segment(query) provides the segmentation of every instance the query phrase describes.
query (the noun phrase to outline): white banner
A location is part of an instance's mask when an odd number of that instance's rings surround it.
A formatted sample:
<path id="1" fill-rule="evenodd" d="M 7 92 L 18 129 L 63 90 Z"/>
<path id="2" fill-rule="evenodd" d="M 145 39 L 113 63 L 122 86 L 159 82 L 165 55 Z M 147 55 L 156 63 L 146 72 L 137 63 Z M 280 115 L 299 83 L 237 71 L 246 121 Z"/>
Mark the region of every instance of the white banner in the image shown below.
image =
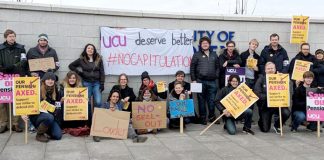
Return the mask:
<path id="1" fill-rule="evenodd" d="M 151 75 L 174 75 L 178 70 L 182 70 L 186 73 L 189 73 L 190 64 L 193 53 L 193 30 L 175 30 L 153 29 L 129 28 L 117 28 L 101 27 L 101 51 L 104 61 L 105 74 L 120 75 L 118 74 L 125 73 L 128 75 L 141 75 L 142 71 L 147 71 Z"/>

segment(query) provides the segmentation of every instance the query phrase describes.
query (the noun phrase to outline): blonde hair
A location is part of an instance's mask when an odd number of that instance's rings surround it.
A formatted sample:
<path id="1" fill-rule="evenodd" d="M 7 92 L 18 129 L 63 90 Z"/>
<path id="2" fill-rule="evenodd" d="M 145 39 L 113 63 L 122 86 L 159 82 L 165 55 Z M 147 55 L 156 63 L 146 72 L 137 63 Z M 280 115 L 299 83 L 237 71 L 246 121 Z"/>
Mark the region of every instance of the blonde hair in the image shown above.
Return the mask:
<path id="1" fill-rule="evenodd" d="M 250 39 L 249 45 L 253 42 L 257 44 L 258 47 L 259 45 L 259 41 L 258 43 L 257 39 L 252 39 L 251 41 Z"/>
<path id="2" fill-rule="evenodd" d="M 69 80 L 73 74 L 76 78 L 75 87 L 82 87 L 81 79 L 79 75 L 75 72 L 73 71 L 69 71 L 66 76 L 62 82 L 63 83 L 61 83 L 64 88 L 69 88 L 73 87 L 69 84 Z"/>

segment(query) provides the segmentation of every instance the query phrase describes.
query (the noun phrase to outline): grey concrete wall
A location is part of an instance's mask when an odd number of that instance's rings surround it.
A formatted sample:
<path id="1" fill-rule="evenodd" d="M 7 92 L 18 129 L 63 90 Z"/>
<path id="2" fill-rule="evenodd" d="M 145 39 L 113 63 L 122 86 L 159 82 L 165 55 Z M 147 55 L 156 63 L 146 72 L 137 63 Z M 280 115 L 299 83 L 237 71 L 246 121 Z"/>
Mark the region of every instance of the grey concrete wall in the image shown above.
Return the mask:
<path id="1" fill-rule="evenodd" d="M 79 57 L 85 44 L 90 43 L 94 43 L 100 50 L 99 31 L 99 26 L 122 27 L 156 28 L 167 29 L 184 29 L 220 31 L 236 31 L 233 40 L 237 42 L 237 46 L 240 51 L 246 50 L 250 39 L 255 38 L 260 41 L 259 54 L 263 47 L 269 43 L 268 39 L 270 34 L 275 32 L 280 35 L 280 43 L 285 47 L 291 58 L 298 52 L 298 46 L 289 43 L 290 29 L 290 17 L 283 18 L 263 17 L 248 17 L 213 15 L 202 15 L 163 13 L 151 13 L 140 11 L 124 11 L 108 10 L 92 8 L 79 8 L 63 6 L 43 5 L 36 5 L 20 4 L 0 2 L 0 35 L 7 29 L 13 29 L 17 34 L 17 42 L 25 45 L 27 50 L 37 44 L 37 36 L 41 33 L 47 33 L 49 36 L 49 45 L 56 49 L 61 63 L 61 67 L 58 73 L 61 80 L 69 70 L 67 66 L 72 61 Z M 324 48 L 324 19 L 311 19 L 309 35 L 309 41 L 312 53 L 319 48 Z M 117 80 L 117 76 L 112 76 L 108 75 L 106 78 L 106 88 L 105 93 L 109 92 L 111 86 L 115 84 Z M 130 85 L 137 92 L 140 85 L 140 80 L 139 76 L 130 77 Z M 151 76 L 155 81 L 160 80 L 165 80 L 169 82 L 175 79 L 173 75 L 171 76 Z M 226 45 L 221 42 L 216 42 L 221 45 Z M 213 38 L 214 42 L 218 40 Z"/>

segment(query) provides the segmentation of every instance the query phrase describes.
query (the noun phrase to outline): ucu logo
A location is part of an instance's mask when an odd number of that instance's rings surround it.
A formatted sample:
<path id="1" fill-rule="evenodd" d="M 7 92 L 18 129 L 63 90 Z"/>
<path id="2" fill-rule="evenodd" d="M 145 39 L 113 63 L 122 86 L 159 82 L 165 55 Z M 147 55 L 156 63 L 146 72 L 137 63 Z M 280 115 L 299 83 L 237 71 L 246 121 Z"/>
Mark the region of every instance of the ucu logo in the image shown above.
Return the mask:
<path id="1" fill-rule="evenodd" d="M 109 36 L 109 38 L 107 38 L 103 36 L 102 38 L 103 44 L 105 48 L 117 47 L 122 46 L 126 46 L 126 36 L 121 36 L 117 35 L 115 36 Z M 108 41 L 108 42 L 105 41 L 109 40 Z"/>
<path id="2" fill-rule="evenodd" d="M 236 70 L 237 69 L 227 69 L 227 72 L 230 73 L 237 73 Z"/>
<path id="3" fill-rule="evenodd" d="M 320 115 L 318 114 L 307 114 L 308 118 L 311 119 L 320 119 Z"/>

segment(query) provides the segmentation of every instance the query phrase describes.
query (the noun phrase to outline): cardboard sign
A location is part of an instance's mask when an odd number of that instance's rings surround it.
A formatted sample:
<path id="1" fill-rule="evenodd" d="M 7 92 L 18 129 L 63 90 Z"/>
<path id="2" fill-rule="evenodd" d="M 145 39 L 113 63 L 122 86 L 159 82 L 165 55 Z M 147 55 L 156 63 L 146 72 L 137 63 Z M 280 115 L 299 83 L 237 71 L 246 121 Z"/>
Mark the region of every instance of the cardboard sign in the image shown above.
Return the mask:
<path id="1" fill-rule="evenodd" d="M 292 74 L 292 79 L 295 80 L 303 81 L 303 75 L 305 72 L 310 70 L 310 65 L 311 67 L 312 62 L 304 61 L 300 60 L 296 60 L 294 66 Z"/>
<path id="2" fill-rule="evenodd" d="M 88 96 L 88 92 L 87 88 L 65 88 L 64 91 L 64 116 L 63 116 L 65 121 L 78 120 L 88 120 L 88 99 L 87 101 Z"/>
<path id="3" fill-rule="evenodd" d="M 194 104 L 193 99 L 190 99 L 186 100 L 182 100 L 170 101 L 169 105 L 170 113 L 170 117 L 173 118 L 188 117 L 195 116 L 194 108 Z"/>
<path id="4" fill-rule="evenodd" d="M 225 71 L 225 86 L 227 86 L 229 77 L 231 76 L 229 75 L 238 75 L 240 78 L 240 83 L 244 83 L 245 81 L 245 67 L 233 68 L 235 67 L 227 67 Z"/>
<path id="5" fill-rule="evenodd" d="M 324 91 L 323 89 L 313 88 L 307 88 L 306 91 L 307 99 L 306 97 L 307 105 L 306 109 L 307 115 L 307 121 L 324 121 Z"/>
<path id="6" fill-rule="evenodd" d="M 253 58 L 248 58 L 246 62 L 246 67 L 251 68 L 255 68 L 257 65 L 258 60 Z"/>
<path id="7" fill-rule="evenodd" d="M 160 81 L 158 82 L 157 83 L 157 89 L 158 93 L 162 93 L 166 91 L 167 90 L 166 85 L 166 81 Z"/>
<path id="8" fill-rule="evenodd" d="M 202 93 L 202 83 L 190 83 L 190 88 L 191 92 L 196 93 Z"/>
<path id="9" fill-rule="evenodd" d="M 290 43 L 292 43 L 299 44 L 304 43 L 308 41 L 308 37 L 309 23 L 309 16 L 293 16 L 291 23 L 291 30 Z"/>
<path id="10" fill-rule="evenodd" d="M 44 58 L 32 59 L 28 60 L 29 67 L 30 71 L 45 71 L 49 69 L 55 69 L 55 65 L 54 58 L 52 57 L 47 57 L 49 58 Z"/>
<path id="11" fill-rule="evenodd" d="M 13 97 L 14 101 L 13 106 L 13 111 L 14 115 L 32 115 L 39 114 L 40 98 L 40 81 L 39 77 L 14 77 L 13 82 L 14 83 L 13 90 Z"/>
<path id="12" fill-rule="evenodd" d="M 44 100 L 42 101 L 41 101 L 39 110 L 41 111 L 39 112 L 47 112 L 48 111 L 53 113 L 54 112 L 56 107 L 53 105 Z"/>
<path id="13" fill-rule="evenodd" d="M 268 107 L 288 107 L 290 106 L 290 102 L 289 83 L 289 74 L 266 74 L 267 94 L 267 101 Z"/>
<path id="14" fill-rule="evenodd" d="M 129 112 L 119 111 L 118 110 L 112 111 L 108 109 L 96 108 L 95 107 L 93 116 L 91 129 L 90 134 L 91 136 L 108 137 L 118 139 L 127 139 L 128 130 L 130 117 L 130 113 Z"/>
<path id="15" fill-rule="evenodd" d="M 3 74 L 1 71 L 0 73 L 0 103 L 12 103 L 13 101 L 13 93 L 12 89 L 13 85 L 13 77 L 19 77 L 19 74 Z"/>
<path id="16" fill-rule="evenodd" d="M 163 128 L 167 128 L 166 103 L 165 101 L 159 101 L 157 102 L 132 102 L 132 120 L 133 128 L 138 129 L 150 129 Z"/>
<path id="17" fill-rule="evenodd" d="M 235 89 L 226 96 L 220 101 L 223 106 L 228 110 L 235 119 L 239 117 L 240 115 L 252 105 L 259 99 L 256 95 L 252 90 L 252 89 L 248 87 L 245 83 L 242 83 Z"/>

